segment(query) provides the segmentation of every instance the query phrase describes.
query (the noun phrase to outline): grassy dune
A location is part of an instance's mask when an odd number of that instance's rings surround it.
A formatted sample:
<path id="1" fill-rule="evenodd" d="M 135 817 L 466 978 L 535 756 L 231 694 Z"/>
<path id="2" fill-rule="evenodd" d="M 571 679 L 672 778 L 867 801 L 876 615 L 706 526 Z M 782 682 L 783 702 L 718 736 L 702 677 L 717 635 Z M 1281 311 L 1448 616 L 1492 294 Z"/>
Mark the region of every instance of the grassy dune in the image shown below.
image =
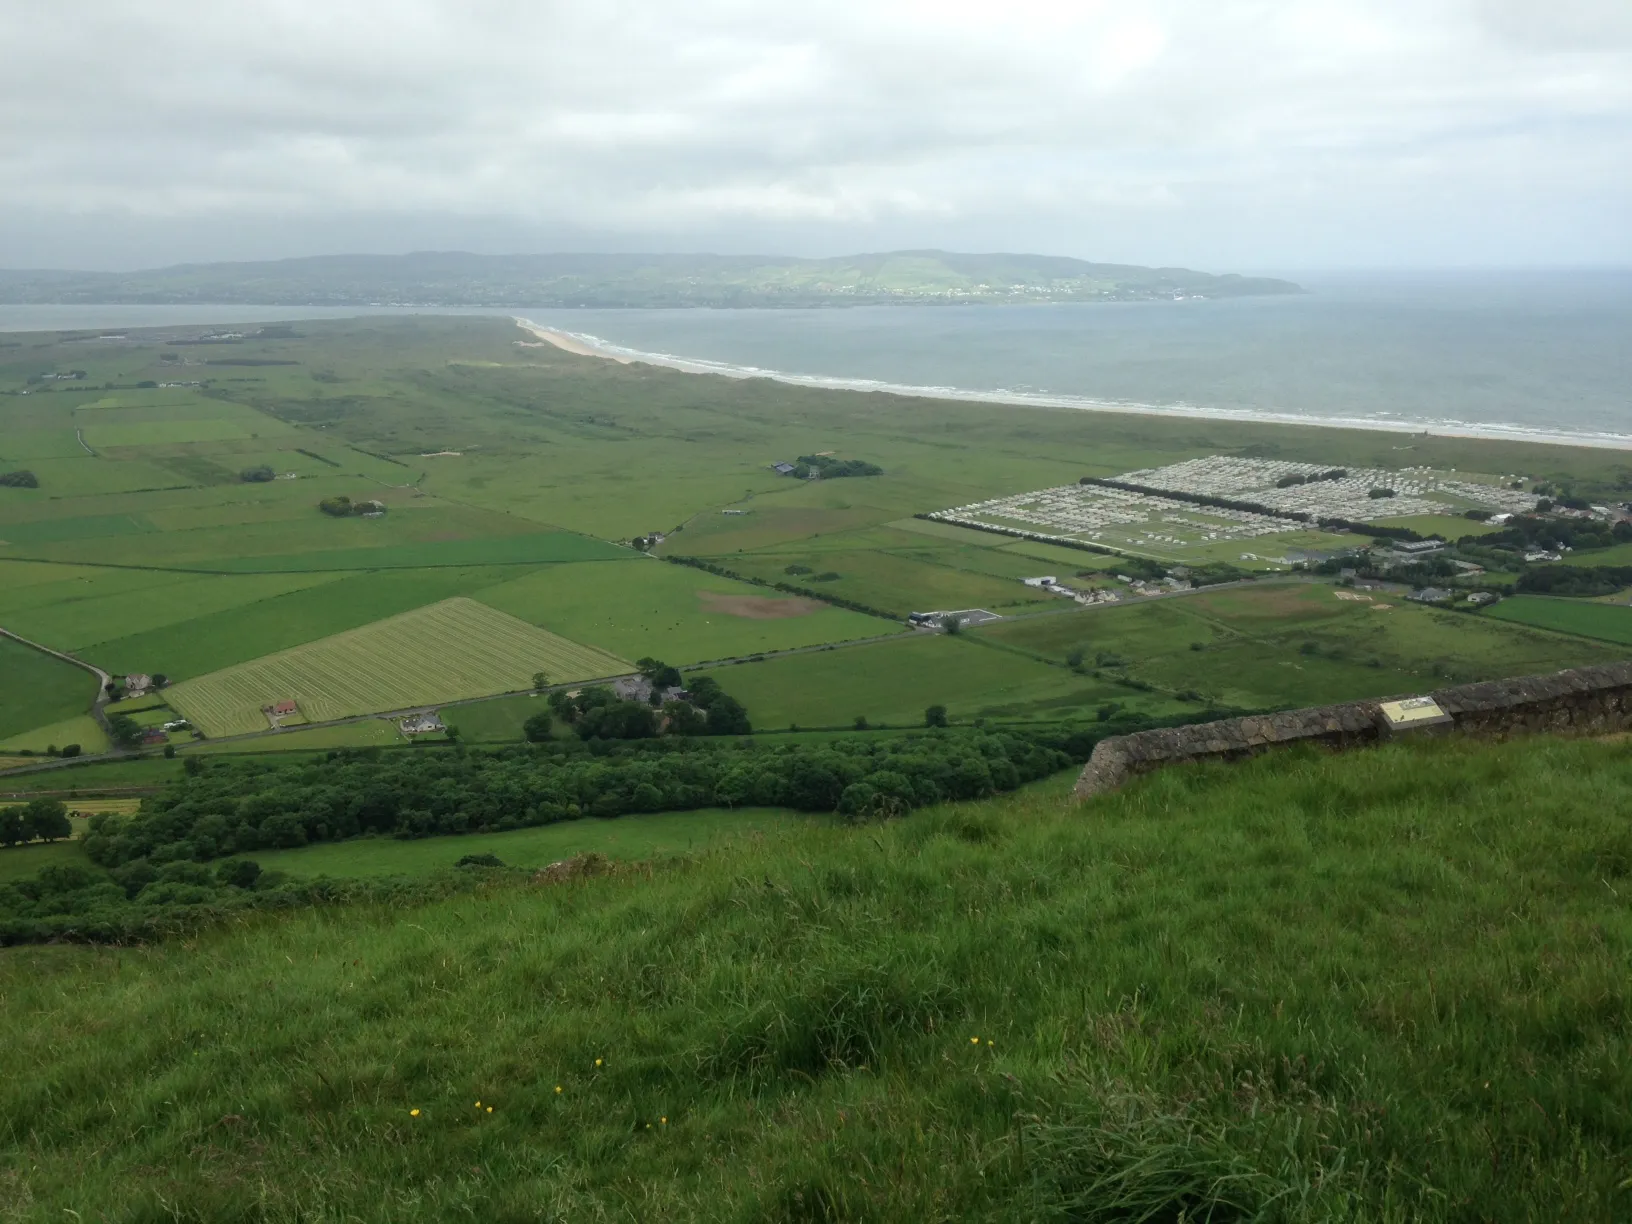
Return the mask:
<path id="1" fill-rule="evenodd" d="M 619 674 L 630 669 L 624 661 L 603 651 L 574 643 L 465 598 L 453 598 L 312 643 L 175 685 L 166 695 L 171 705 L 207 732 L 218 736 L 266 729 L 262 706 L 287 698 L 295 700 L 308 721 L 322 721 L 372 712 L 527 688 L 535 671 L 542 670 L 557 682 Z"/>
<path id="2" fill-rule="evenodd" d="M 240 1220 L 550 1219 L 863 1220 L 1613 1220 L 1630 1215 L 1632 840 L 1622 805 L 1632 766 L 1624 745 L 1540 740 L 1494 747 L 1445 742 L 1169 771 L 1082 810 L 1065 805 L 1063 780 L 1002 801 L 927 811 L 889 825 L 839 829 L 798 823 L 692 857 L 553 887 L 496 879 L 485 893 L 418 905 L 305 911 L 146 950 L 15 949 L 0 956 L 0 1038 L 13 1073 L 0 1078 L 0 1215 L 7 1219 Z"/>

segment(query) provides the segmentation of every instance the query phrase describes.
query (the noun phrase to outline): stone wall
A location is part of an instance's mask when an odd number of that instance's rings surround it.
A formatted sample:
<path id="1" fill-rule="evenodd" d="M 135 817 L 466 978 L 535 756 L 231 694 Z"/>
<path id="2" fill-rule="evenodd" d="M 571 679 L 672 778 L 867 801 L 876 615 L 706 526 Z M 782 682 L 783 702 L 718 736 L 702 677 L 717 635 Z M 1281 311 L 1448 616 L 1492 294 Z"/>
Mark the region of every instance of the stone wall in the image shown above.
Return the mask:
<path id="1" fill-rule="evenodd" d="M 1632 662 L 1452 687 L 1429 693 L 1450 718 L 1450 725 L 1391 733 L 1379 710 L 1385 698 L 1136 733 L 1103 740 L 1097 745 L 1076 786 L 1076 797 L 1084 798 L 1114 790 L 1138 774 L 1183 761 L 1240 759 L 1283 744 L 1318 743 L 1338 750 L 1374 742 L 1391 734 L 1424 735 L 1452 729 L 1492 739 L 1536 732 L 1595 734 L 1632 729 Z"/>

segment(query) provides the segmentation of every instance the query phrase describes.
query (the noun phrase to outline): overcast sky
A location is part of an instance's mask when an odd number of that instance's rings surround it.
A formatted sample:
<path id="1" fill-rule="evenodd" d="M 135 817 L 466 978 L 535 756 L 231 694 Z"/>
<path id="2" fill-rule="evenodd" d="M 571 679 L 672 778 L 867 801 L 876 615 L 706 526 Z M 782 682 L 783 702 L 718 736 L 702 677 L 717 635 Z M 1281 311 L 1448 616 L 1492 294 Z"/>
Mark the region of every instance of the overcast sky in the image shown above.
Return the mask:
<path id="1" fill-rule="evenodd" d="M 1632 0 L 687 0 L 5 0 L 0 5 L 0 267 L 113 267 L 357 251 L 727 250 L 831 254 L 909 246 L 1041 251 L 1108 260 L 1248 271 L 1310 268 L 1632 264 Z"/>

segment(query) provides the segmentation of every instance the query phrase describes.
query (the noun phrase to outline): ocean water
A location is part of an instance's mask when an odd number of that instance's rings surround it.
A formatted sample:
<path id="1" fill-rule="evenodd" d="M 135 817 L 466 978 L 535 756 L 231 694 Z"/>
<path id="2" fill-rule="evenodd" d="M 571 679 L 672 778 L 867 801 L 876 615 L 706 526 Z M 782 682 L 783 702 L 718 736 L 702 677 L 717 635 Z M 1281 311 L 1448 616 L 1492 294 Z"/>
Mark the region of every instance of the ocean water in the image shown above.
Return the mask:
<path id="1" fill-rule="evenodd" d="M 1161 412 L 1580 442 L 1632 448 L 1632 271 L 1346 276 L 1282 272 L 1310 290 L 1299 296 L 1227 300 L 1073 305 L 889 306 L 804 310 L 617 310 L 162 306 L 0 306 L 0 331 L 131 327 L 400 314 L 514 314 L 573 335 L 601 351 L 731 376 L 768 375 L 817 386 L 899 390 L 980 400 Z"/>
<path id="2" fill-rule="evenodd" d="M 1113 304 L 980 306 L 892 306 L 818 310 L 541 310 L 516 312 L 617 355 L 639 356 L 689 369 L 739 375 L 768 374 L 814 385 L 884 389 L 1022 403 L 1031 402 L 1481 435 L 1566 440 L 1632 448 L 1632 272 L 1339 276 L 1285 274 L 1310 290 L 1294 297 Z"/>

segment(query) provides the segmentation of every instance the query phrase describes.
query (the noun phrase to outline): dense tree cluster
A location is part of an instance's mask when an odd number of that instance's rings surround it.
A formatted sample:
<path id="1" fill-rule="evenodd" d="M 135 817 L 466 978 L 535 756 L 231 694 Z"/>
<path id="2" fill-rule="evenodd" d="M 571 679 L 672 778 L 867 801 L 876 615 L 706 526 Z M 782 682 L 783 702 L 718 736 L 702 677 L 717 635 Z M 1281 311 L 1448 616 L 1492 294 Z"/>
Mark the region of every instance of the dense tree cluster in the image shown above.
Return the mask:
<path id="1" fill-rule="evenodd" d="M 247 483 L 260 483 L 269 482 L 275 479 L 275 470 L 269 465 L 262 464 L 244 469 L 240 473 L 240 480 Z"/>
<path id="2" fill-rule="evenodd" d="M 882 474 L 883 468 L 869 462 L 857 459 L 845 460 L 823 455 L 805 455 L 799 457 L 790 475 L 802 479 L 814 474 L 823 479 L 871 476 Z"/>
<path id="3" fill-rule="evenodd" d="M 1612 524 L 1598 520 L 1554 518 L 1534 516 L 1515 517 L 1502 531 L 1469 537 L 1458 542 L 1485 548 L 1505 547 L 1556 551 L 1565 547 L 1578 551 L 1607 548 L 1619 544 L 1632 542 L 1632 522 L 1623 521 Z"/>
<path id="4" fill-rule="evenodd" d="M 633 740 L 654 738 L 661 734 L 686 736 L 751 734 L 752 728 L 745 708 L 737 700 L 724 693 L 716 681 L 706 676 L 697 677 L 683 693 L 664 699 L 663 693 L 678 689 L 679 671 L 657 660 L 645 659 L 639 665 L 652 683 L 652 701 L 626 700 L 608 686 L 593 686 L 570 692 L 558 689 L 549 696 L 549 712 L 574 729 L 581 740 Z M 547 738 L 551 724 L 535 714 L 523 731 L 536 743 Z"/>
<path id="5" fill-rule="evenodd" d="M 1632 585 L 1632 566 L 1590 566 L 1544 565 L 1530 568 L 1520 574 L 1514 588 L 1520 592 L 1561 596 L 1594 597 L 1613 593 Z"/>
<path id="6" fill-rule="evenodd" d="M 20 469 L 0 474 L 0 487 L 33 488 L 39 488 L 39 483 L 36 474 L 30 470 Z"/>
<path id="7" fill-rule="evenodd" d="M 38 840 L 49 842 L 69 838 L 73 830 L 63 801 L 47 798 L 37 798 L 25 804 L 0 807 L 0 844 L 9 847 Z"/>
<path id="8" fill-rule="evenodd" d="M 339 495 L 321 500 L 318 507 L 324 514 L 335 517 L 384 513 L 386 508 L 383 503 L 373 500 L 353 502 L 348 496 Z"/>
<path id="9" fill-rule="evenodd" d="M 409 838 L 513 829 L 578 818 L 749 804 L 865 816 L 894 813 L 941 800 L 975 798 L 1014 788 L 1070 764 L 1066 753 L 1013 735 L 938 732 L 890 740 L 840 740 L 813 746 L 667 739 L 637 743 L 513 748 L 491 753 L 386 754 L 342 751 L 316 761 L 276 764 L 245 759 L 213 762 L 176 782 L 164 796 L 145 800 L 140 812 L 128 818 L 93 817 L 83 847 L 92 861 L 107 868 L 192 862 L 373 834 Z"/>

